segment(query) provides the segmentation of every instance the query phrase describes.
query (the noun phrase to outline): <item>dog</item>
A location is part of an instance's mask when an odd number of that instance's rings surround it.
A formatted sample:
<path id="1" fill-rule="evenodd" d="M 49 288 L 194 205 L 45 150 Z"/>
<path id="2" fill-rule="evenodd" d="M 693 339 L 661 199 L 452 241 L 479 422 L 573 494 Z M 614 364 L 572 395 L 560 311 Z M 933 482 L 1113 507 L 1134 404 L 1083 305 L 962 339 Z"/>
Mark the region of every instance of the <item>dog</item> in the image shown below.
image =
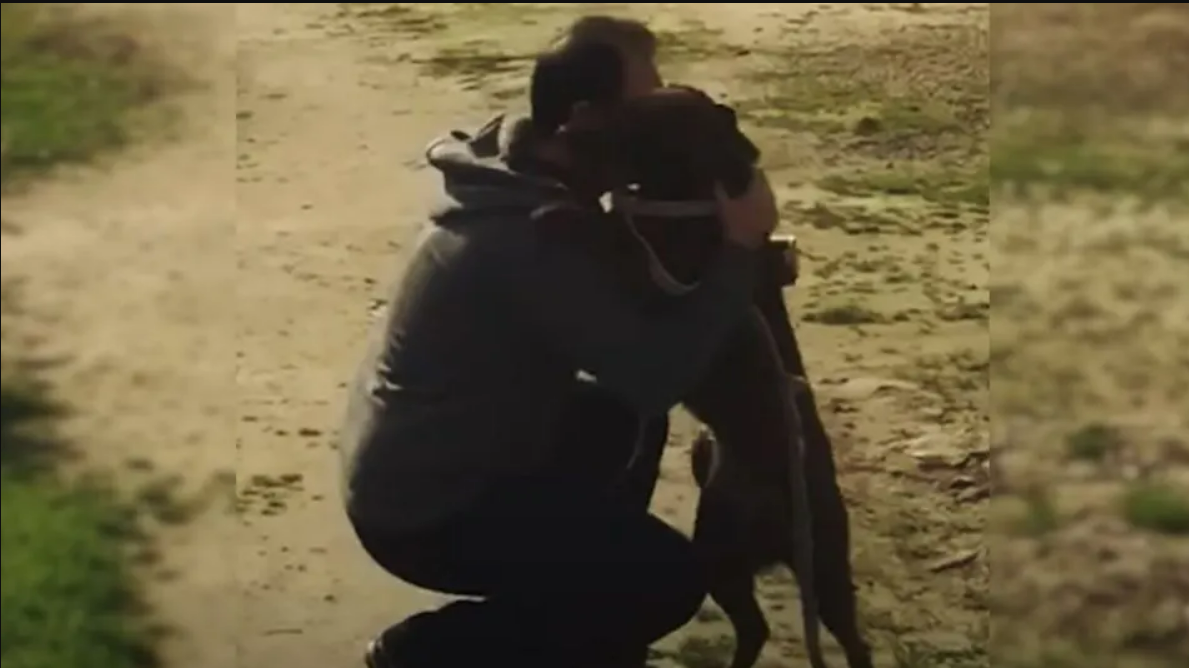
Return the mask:
<path id="1" fill-rule="evenodd" d="M 691 451 L 691 467 L 700 489 L 693 539 L 708 568 L 710 595 L 729 617 L 738 637 L 730 668 L 752 668 L 771 633 L 754 593 L 755 577 L 761 571 L 782 563 L 791 568 L 799 584 L 805 641 L 812 668 L 826 668 L 819 640 L 819 610 L 831 612 L 823 620 L 844 649 L 849 668 L 871 668 L 870 651 L 858 630 L 849 565 L 847 519 L 837 488 L 828 438 L 822 427 L 781 292 L 796 281 L 798 271 L 796 239 L 775 237 L 767 247 L 751 320 L 728 341 L 683 405 L 714 434 L 700 436 Z M 748 186 L 761 152 L 739 129 L 735 112 L 691 87 L 670 87 L 624 106 L 615 140 L 634 186 L 619 190 L 612 199 L 612 216 L 623 224 L 620 256 L 633 256 L 630 282 L 645 307 L 655 309 L 695 288 L 698 279 L 723 242 L 712 193 L 716 181 L 731 195 L 741 194 Z M 809 474 L 829 476 L 830 481 L 809 481 Z M 826 509 L 814 527 L 816 504 Z M 828 492 L 811 495 L 811 482 Z M 841 553 L 845 568 L 831 564 Z M 805 443 L 825 452 L 809 454 Z M 815 536 L 834 549 L 816 545 Z M 814 571 L 822 565 L 824 578 Z"/>

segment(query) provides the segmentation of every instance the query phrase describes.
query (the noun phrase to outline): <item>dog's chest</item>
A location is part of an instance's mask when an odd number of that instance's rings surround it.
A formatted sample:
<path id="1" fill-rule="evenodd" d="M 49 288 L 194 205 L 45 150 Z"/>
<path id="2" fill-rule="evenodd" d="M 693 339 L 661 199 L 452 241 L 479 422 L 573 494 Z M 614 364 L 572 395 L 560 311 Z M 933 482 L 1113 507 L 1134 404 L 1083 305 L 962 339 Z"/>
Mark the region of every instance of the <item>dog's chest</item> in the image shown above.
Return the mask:
<path id="1" fill-rule="evenodd" d="M 790 524 L 789 494 L 786 487 L 767 480 L 758 480 L 719 443 L 707 432 L 702 432 L 695 441 L 690 451 L 692 472 L 701 492 L 703 504 L 713 504 L 733 517 L 737 536 L 746 536 L 751 550 L 761 562 L 778 561 L 787 547 L 785 530 Z"/>
<path id="2" fill-rule="evenodd" d="M 625 278 L 633 293 L 650 309 L 662 309 L 695 288 L 721 245 L 721 235 L 717 220 L 710 218 L 690 218 L 686 219 L 630 217 L 613 210 L 612 218 L 618 221 L 620 254 L 632 259 L 623 265 L 623 270 L 629 274 Z"/>
<path id="3" fill-rule="evenodd" d="M 695 288 L 721 245 L 720 225 L 715 218 L 668 218 L 630 217 L 619 211 L 596 215 L 567 207 L 538 212 L 538 228 L 548 243 L 568 246 L 594 260 L 608 272 L 616 286 L 643 310 L 652 313 L 671 308 L 682 296 Z"/>

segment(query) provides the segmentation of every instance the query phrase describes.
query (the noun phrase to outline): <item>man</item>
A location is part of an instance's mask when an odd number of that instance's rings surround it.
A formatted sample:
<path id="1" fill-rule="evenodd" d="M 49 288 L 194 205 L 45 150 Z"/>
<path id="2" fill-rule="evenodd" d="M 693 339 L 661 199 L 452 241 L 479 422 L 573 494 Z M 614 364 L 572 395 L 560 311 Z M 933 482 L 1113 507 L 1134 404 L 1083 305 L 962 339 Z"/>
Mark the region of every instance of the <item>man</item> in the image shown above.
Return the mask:
<path id="1" fill-rule="evenodd" d="M 565 464 L 590 470 L 592 481 L 600 476 L 628 501 L 635 502 L 643 512 L 648 509 L 659 475 L 659 469 L 669 430 L 668 414 L 641 416 L 631 406 L 594 382 L 578 382 L 570 393 L 562 423 L 565 440 L 574 444 Z M 631 19 L 601 15 L 587 15 L 573 21 L 552 45 L 556 51 L 596 44 L 614 47 L 622 59 L 622 98 L 629 99 L 648 94 L 663 84 L 656 60 L 658 43 L 656 36 L 644 23 Z M 534 89 L 538 93 L 531 101 L 533 110 L 532 121 L 537 133 L 551 134 L 570 117 L 570 97 L 583 98 L 601 80 L 596 73 L 571 72 L 559 67 L 555 81 L 548 80 L 549 69 L 538 70 Z M 584 88 L 572 94 L 557 94 L 576 84 Z"/>
<path id="2" fill-rule="evenodd" d="M 574 469 L 570 449 L 600 445 L 568 440 L 578 428 L 563 423 L 576 374 L 583 370 L 640 416 L 662 415 L 688 390 L 729 330 L 743 320 L 751 299 L 757 252 L 777 222 L 776 204 L 761 175 L 738 200 L 719 197 L 726 247 L 697 290 L 666 315 L 647 320 L 614 287 L 606 269 L 567 245 L 550 243 L 541 232 L 572 217 L 600 218 L 597 198 L 616 182 L 599 161 L 600 130 L 617 103 L 640 90 L 648 75 L 613 45 L 575 40 L 539 58 L 532 79 L 533 122 L 496 119 L 472 136 L 459 132 L 431 146 L 427 158 L 442 175 L 446 201 L 434 215 L 435 226 L 419 246 L 388 309 L 388 316 L 356 383 L 344 435 L 346 509 L 363 546 L 378 564 L 406 583 L 468 598 L 406 620 L 385 631 L 368 647 L 369 667 L 434 668 L 480 664 L 537 668 L 560 663 L 638 668 L 648 645 L 684 624 L 698 610 L 706 592 L 691 544 L 683 535 L 608 489 L 606 473 Z"/>

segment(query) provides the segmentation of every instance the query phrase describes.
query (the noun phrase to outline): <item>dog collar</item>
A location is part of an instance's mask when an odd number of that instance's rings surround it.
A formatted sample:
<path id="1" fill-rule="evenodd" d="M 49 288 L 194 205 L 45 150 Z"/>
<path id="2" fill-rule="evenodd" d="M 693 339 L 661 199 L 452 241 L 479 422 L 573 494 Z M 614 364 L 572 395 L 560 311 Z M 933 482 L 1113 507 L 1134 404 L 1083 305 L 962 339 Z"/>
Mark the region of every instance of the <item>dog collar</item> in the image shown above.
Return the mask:
<path id="1" fill-rule="evenodd" d="M 678 201 L 642 199 L 630 193 L 622 191 L 611 192 L 611 205 L 613 209 L 634 216 L 644 216 L 666 218 L 684 218 L 718 216 L 717 202 L 711 201 Z"/>
<path id="2" fill-rule="evenodd" d="M 717 215 L 716 203 L 676 201 L 643 200 L 623 192 L 612 192 L 611 197 L 611 210 L 618 213 L 629 232 L 644 250 L 647 256 L 650 278 L 657 287 L 670 296 L 678 297 L 690 293 L 697 287 L 698 283 L 687 284 L 680 281 L 669 272 L 652 247 L 636 228 L 635 216 L 646 216 L 676 218 L 686 218 L 710 215 Z"/>

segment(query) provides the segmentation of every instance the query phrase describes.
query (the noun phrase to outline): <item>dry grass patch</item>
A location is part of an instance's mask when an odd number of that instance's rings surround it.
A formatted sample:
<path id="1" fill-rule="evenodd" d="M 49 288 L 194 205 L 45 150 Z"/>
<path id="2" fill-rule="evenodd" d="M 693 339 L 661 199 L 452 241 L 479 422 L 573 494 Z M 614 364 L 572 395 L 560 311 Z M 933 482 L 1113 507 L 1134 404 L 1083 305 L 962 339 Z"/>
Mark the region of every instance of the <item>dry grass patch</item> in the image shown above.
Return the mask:
<path id="1" fill-rule="evenodd" d="M 1180 83 L 1189 53 L 1189 12 L 1183 4 L 1004 4 L 994 5 L 994 112 L 991 179 L 996 184 L 992 340 L 993 409 L 999 475 L 995 507 L 1006 518 L 996 535 L 996 566 L 1014 574 L 995 587 L 998 636 L 996 663 L 1006 665 L 1155 667 L 1181 665 L 1189 650 L 1189 544 L 1189 461 L 1182 435 L 1189 432 L 1189 364 L 1183 265 L 1189 251 L 1187 132 L 1188 93 Z"/>

